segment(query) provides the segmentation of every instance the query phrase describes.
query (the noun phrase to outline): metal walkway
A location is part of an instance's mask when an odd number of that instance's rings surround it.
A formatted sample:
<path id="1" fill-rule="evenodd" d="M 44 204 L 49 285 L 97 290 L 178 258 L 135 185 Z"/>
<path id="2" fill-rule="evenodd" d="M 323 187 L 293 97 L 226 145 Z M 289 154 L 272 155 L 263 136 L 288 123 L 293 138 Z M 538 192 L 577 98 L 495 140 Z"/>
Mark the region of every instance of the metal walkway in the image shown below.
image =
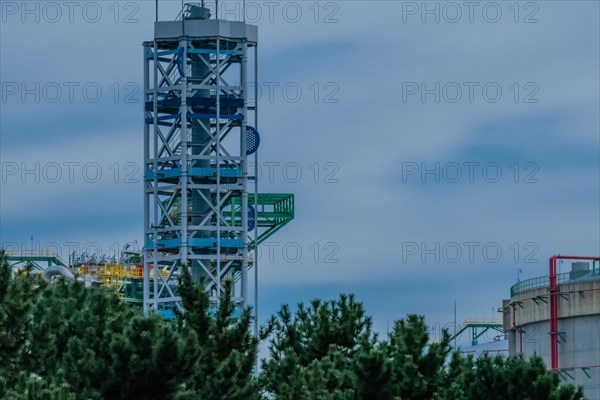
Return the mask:
<path id="1" fill-rule="evenodd" d="M 54 265 L 58 265 L 68 267 L 67 263 L 64 262 L 57 253 L 46 251 L 25 250 L 17 252 L 13 251 L 6 251 L 7 259 L 11 268 L 23 267 L 30 263 L 37 271 L 43 272 L 47 268 Z"/>

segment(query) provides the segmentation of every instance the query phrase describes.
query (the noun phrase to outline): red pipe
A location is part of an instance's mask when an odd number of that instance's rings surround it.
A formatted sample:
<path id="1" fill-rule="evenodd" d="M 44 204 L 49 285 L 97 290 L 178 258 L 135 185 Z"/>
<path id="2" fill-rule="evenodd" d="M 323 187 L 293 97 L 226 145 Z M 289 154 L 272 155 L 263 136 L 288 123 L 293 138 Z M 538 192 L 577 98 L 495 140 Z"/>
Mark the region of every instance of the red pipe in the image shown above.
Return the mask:
<path id="1" fill-rule="evenodd" d="M 551 361 L 551 371 L 558 371 L 558 320 L 557 287 L 556 260 L 556 256 L 552 256 L 549 261 L 550 263 L 550 275 L 549 279 L 550 287 L 550 317 Z"/>
<path id="2" fill-rule="evenodd" d="M 558 334 L 559 336 L 558 327 L 558 290 L 559 292 L 557 281 L 557 260 L 600 260 L 600 257 L 578 256 L 566 256 L 554 255 L 549 260 L 550 300 L 550 314 L 551 364 L 551 371 L 558 372 Z"/>

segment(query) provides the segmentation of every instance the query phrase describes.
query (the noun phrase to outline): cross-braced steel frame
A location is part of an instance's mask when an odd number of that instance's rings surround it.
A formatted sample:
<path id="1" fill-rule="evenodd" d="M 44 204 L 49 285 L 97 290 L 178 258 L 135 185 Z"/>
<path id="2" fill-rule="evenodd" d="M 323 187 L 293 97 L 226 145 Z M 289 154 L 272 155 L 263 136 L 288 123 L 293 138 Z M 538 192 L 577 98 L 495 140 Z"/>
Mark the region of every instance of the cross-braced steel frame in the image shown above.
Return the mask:
<path id="1" fill-rule="evenodd" d="M 234 284 L 233 301 L 245 307 L 248 301 L 248 212 L 242 212 L 239 220 L 234 221 L 225 217 L 229 208 L 241 203 L 241 210 L 248 210 L 248 171 L 247 126 L 257 124 L 257 106 L 248 102 L 248 52 L 255 60 L 253 69 L 256 83 L 256 45 L 245 38 L 233 38 L 219 35 L 198 37 L 185 35 L 172 39 L 162 39 L 144 43 L 144 232 L 145 236 L 144 259 L 144 311 L 182 308 L 177 288 L 183 268 L 188 268 L 194 280 L 204 282 L 213 302 L 217 303 L 224 292 L 225 283 L 228 279 Z"/>

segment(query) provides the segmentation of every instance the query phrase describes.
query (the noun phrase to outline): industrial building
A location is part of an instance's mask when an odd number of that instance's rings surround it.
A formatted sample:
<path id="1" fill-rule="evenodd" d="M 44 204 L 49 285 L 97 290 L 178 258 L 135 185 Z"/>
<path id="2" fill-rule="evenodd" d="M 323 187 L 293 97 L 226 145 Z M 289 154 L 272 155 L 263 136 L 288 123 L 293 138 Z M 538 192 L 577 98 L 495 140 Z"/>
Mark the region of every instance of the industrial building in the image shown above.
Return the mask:
<path id="1" fill-rule="evenodd" d="M 503 301 L 504 319 L 504 331 L 508 333 L 509 355 L 523 354 L 526 358 L 536 355 L 543 359 L 549 369 L 557 373 L 563 382 L 583 386 L 586 400 L 600 400 L 600 257 L 554 256 L 549 261 L 549 275 L 521 281 L 511 287 L 511 299 Z M 564 262 L 572 263 L 570 272 L 557 273 L 557 265 Z"/>

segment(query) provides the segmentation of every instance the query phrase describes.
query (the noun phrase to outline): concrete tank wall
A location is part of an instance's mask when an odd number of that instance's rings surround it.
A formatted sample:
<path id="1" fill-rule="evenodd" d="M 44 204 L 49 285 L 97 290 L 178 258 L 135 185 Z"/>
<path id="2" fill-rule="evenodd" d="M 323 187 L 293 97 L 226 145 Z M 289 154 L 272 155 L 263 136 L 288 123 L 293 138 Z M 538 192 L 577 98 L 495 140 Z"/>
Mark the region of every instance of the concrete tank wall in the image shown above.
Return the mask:
<path id="1" fill-rule="evenodd" d="M 558 330 L 562 333 L 559 342 L 559 366 L 560 374 L 564 382 L 584 387 L 586 400 L 600 400 L 600 281 L 591 281 L 560 285 Z M 551 359 L 550 346 L 549 296 L 547 287 L 529 291 L 513 296 L 508 304 L 505 303 L 505 313 L 504 317 L 505 331 L 508 332 L 509 354 L 514 355 L 519 353 L 522 345 L 523 354 L 527 357 L 535 355 L 540 356 L 549 368 Z"/>

